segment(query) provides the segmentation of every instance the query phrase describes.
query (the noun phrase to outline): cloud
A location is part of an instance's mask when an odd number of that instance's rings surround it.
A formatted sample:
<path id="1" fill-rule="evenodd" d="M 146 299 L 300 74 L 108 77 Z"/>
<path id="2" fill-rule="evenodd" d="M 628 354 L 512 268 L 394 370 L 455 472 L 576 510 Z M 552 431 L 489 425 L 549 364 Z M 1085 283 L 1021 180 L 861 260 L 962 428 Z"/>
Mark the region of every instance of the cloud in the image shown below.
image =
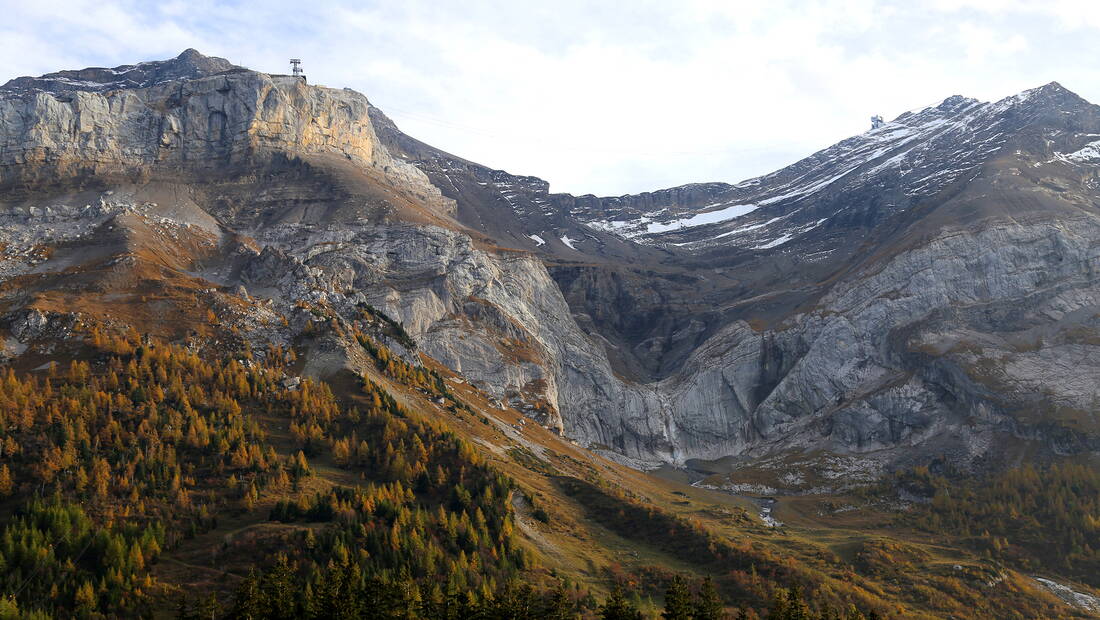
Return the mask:
<path id="1" fill-rule="evenodd" d="M 461 156 L 515 172 L 545 177 L 556 191 L 615 194 L 708 180 L 735 181 L 772 170 L 866 128 L 870 114 L 889 116 L 957 94 L 993 99 L 1056 79 L 1086 95 L 1099 76 L 1089 61 L 1098 51 L 1089 12 L 1070 0 L 1041 3 L 971 0 L 923 3 L 894 0 L 829 0 L 758 3 L 694 0 L 673 4 L 648 0 L 623 5 L 566 0 L 550 4 L 498 0 L 310 3 L 182 1 L 161 3 L 66 0 L 44 4 L 0 0 L 7 18 L 0 28 L 0 46 L 12 51 L 7 68 L 16 75 L 168 57 L 189 46 L 263 71 L 287 71 L 286 58 L 302 57 L 311 82 L 363 91 L 410 134 Z"/>
<path id="2" fill-rule="evenodd" d="M 1020 33 L 1008 34 L 986 26 L 976 24 L 972 22 L 964 22 L 958 25 L 958 35 L 967 57 L 972 62 L 981 63 L 992 57 L 1003 57 L 1027 50 L 1029 46 L 1028 42 Z"/>

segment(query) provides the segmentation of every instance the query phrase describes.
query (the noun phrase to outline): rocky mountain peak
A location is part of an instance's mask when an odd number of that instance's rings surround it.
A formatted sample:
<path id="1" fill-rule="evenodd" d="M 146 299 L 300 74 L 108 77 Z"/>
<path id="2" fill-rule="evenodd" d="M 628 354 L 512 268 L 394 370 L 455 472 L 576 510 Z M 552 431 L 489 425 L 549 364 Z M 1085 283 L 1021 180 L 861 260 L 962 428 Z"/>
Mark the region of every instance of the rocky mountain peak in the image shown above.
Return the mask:
<path id="1" fill-rule="evenodd" d="M 0 87 L 0 95 L 39 92 L 60 94 L 78 91 L 93 92 L 104 92 L 125 89 L 137 89 L 182 79 L 194 79 L 231 71 L 245 71 L 224 58 L 206 56 L 191 47 L 174 58 L 157 61 L 150 61 L 110 68 L 91 67 L 78 70 L 64 70 L 35 77 L 27 76 L 12 79 Z"/>
<path id="2" fill-rule="evenodd" d="M 1052 81 L 1044 85 L 1023 91 L 1018 96 L 1036 97 L 1053 98 L 1070 98 L 1083 101 L 1077 94 L 1071 91 L 1056 81 Z"/>
<path id="3" fill-rule="evenodd" d="M 1056 82 L 1051 82 L 1042 86 L 1024 91 L 1008 99 L 1018 106 L 1024 109 L 1041 114 L 1046 113 L 1055 114 L 1076 112 L 1093 106 L 1088 101 Z"/>
<path id="4" fill-rule="evenodd" d="M 972 98 L 961 95 L 953 95 L 943 100 L 936 108 L 936 110 L 947 113 L 956 113 L 969 107 L 978 102 L 977 99 Z"/>

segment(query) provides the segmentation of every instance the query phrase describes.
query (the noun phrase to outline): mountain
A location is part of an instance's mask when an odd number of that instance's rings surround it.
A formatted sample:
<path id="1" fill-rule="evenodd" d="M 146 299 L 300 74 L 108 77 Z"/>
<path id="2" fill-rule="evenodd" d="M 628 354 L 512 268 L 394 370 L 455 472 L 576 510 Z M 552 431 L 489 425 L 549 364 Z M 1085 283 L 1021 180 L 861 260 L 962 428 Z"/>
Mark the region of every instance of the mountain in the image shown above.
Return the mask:
<path id="1" fill-rule="evenodd" d="M 295 303 L 320 301 L 345 314 L 358 303 L 369 303 L 397 319 L 428 353 L 498 397 L 530 408 L 569 437 L 632 457 L 671 463 L 811 448 L 893 462 L 947 450 L 967 462 L 985 459 L 1001 437 L 1029 437 L 1053 453 L 1095 450 L 1093 358 L 1097 218 L 1090 173 L 1098 110 L 1055 83 L 990 104 L 955 96 L 837 144 L 778 172 L 735 185 L 701 184 L 616 199 L 550 194 L 546 182 L 487 169 L 406 137 L 360 94 L 307 85 L 298 78 L 255 73 L 190 51 L 168 61 L 12 80 L 4 86 L 2 178 L 13 223 L 6 231 L 12 284 L 24 281 L 17 307 L 42 309 L 68 288 L 99 296 L 127 291 L 159 268 L 177 291 L 201 288 L 196 277 L 220 284 L 219 303 L 238 303 L 234 287 L 245 286 L 247 306 L 269 296 L 277 313 Z M 244 335 L 253 343 L 290 341 L 296 330 L 265 327 Z M 122 251 L 129 262 L 92 265 Z"/>
<path id="2" fill-rule="evenodd" d="M 551 194 L 547 182 L 478 165 L 409 137 L 361 94 L 246 69 L 189 50 L 174 59 L 13 79 L 0 87 L 0 341 L 10 376 L 0 386 L 9 469 L 0 469 L 9 538 L 31 541 L 71 531 L 111 573 L 99 575 L 76 547 L 58 550 L 48 569 L 32 560 L 45 548 L 29 542 L 0 548 L 0 558 L 15 568 L 3 586 L 23 604 L 49 598 L 52 610 L 125 615 L 144 605 L 163 612 L 170 593 L 195 589 L 236 599 L 242 618 L 292 608 L 277 592 L 296 589 L 301 615 L 345 597 L 323 588 L 377 587 L 445 605 L 450 591 L 477 590 L 469 605 L 514 599 L 500 587 L 517 578 L 546 587 L 561 575 L 602 595 L 613 582 L 661 598 L 672 571 L 714 577 L 730 606 L 760 612 L 788 586 L 804 585 L 816 611 L 849 606 L 898 617 L 945 617 L 978 609 L 991 616 L 1091 614 L 1096 562 L 1095 506 L 1100 325 L 1100 109 L 1054 83 L 988 104 L 961 97 L 906 114 L 773 173 L 736 184 L 701 183 L 620 198 Z M 41 574 L 75 576 L 53 595 Z M 591 615 L 596 605 L 577 590 L 573 609 Z M 299 571 L 261 554 L 263 549 L 288 553 Z M 904 576 L 889 568 L 901 562 L 920 568 Z M 353 600 L 385 598 L 357 589 Z M 258 561 L 265 578 L 246 578 Z"/>
<path id="3" fill-rule="evenodd" d="M 1091 178 L 1098 119 L 1097 108 L 1054 83 L 987 104 L 956 96 L 837 144 L 780 171 L 734 185 L 698 184 L 647 194 L 609 198 L 548 194 L 547 183 L 474 165 L 406 138 L 376 113 L 389 147 L 417 165 L 456 204 L 459 221 L 540 255 L 563 292 L 579 325 L 604 345 L 616 376 L 575 388 L 561 409 L 567 432 L 637 457 L 676 461 L 797 448 L 885 456 L 920 453 L 923 444 L 970 461 L 996 456 L 997 436 L 1041 439 L 1051 452 L 1094 451 L 1096 393 L 1090 343 L 1095 333 L 1097 199 Z"/>

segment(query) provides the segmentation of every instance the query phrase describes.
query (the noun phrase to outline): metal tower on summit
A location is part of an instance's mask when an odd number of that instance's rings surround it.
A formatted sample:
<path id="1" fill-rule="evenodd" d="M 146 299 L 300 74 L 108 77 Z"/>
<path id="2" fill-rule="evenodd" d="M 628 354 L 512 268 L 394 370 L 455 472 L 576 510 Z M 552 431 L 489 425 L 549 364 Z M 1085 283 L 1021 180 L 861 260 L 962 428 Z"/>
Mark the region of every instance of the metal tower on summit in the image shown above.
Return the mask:
<path id="1" fill-rule="evenodd" d="M 305 79 L 303 71 L 300 65 L 302 63 L 301 59 L 295 58 L 291 58 L 289 61 L 292 66 L 292 75 L 295 77 L 299 77 Z"/>

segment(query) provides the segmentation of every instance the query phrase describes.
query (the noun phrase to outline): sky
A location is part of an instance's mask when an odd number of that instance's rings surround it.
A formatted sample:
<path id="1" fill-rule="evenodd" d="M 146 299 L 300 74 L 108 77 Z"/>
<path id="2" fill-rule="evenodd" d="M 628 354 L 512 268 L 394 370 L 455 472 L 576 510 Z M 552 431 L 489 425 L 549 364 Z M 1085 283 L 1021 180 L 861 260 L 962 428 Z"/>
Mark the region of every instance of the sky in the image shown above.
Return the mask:
<path id="1" fill-rule="evenodd" d="M 6 52 L 0 79 L 89 66 L 111 66 L 172 57 L 189 47 L 263 72 L 288 73 L 288 58 L 299 57 L 311 83 L 360 90 L 410 135 L 471 161 L 548 180 L 552 191 L 617 195 L 707 181 L 735 182 L 777 169 L 868 128 L 873 113 L 889 118 L 958 94 L 991 101 L 1056 80 L 1091 101 L 1100 102 L 1100 16 L 1094 0 L 831 0 L 809 1 L 668 0 L 528 2 L 524 0 L 261 1 L 0 0 L 0 48 Z"/>

